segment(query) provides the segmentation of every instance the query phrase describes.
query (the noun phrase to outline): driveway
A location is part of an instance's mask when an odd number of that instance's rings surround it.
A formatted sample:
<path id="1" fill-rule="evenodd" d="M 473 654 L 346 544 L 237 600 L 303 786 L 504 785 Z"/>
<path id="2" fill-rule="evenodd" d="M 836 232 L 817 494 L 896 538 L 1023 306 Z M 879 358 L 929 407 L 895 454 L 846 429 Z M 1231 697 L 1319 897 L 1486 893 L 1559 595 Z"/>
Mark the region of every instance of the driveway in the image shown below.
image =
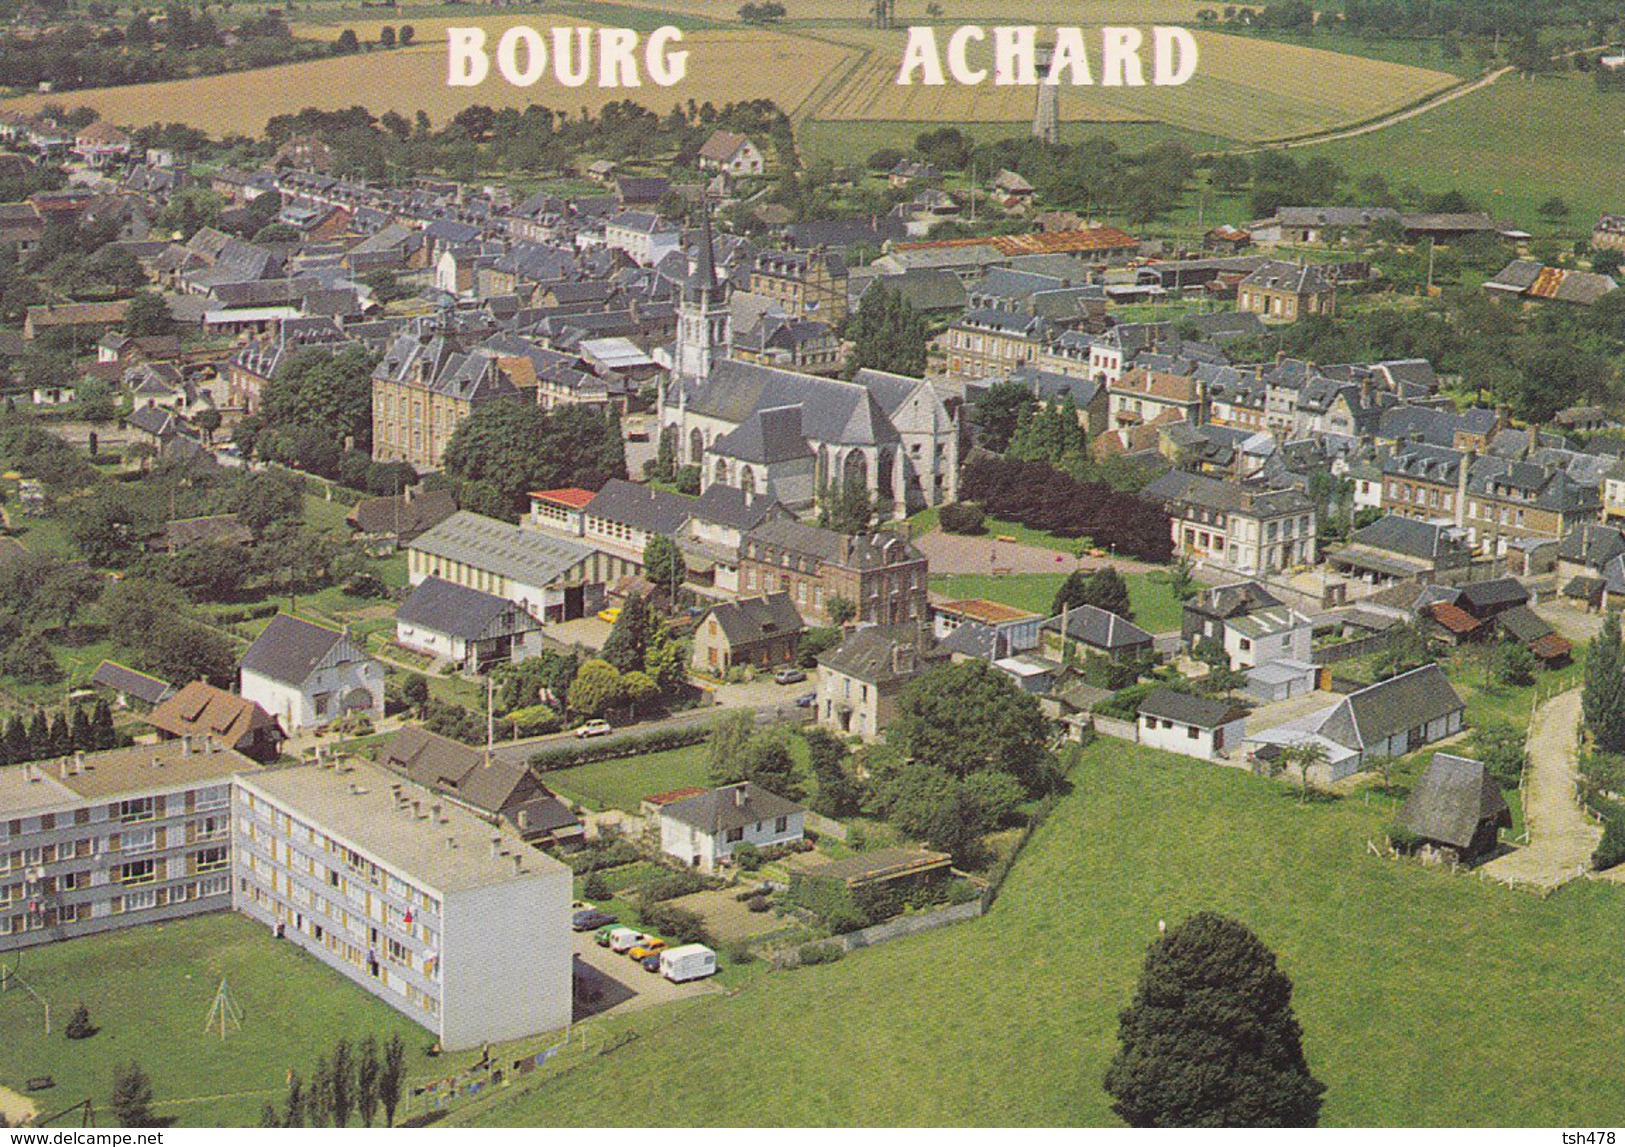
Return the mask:
<path id="1" fill-rule="evenodd" d="M 1479 871 L 1503 883 L 1548 892 L 1584 873 L 1603 831 L 1589 819 L 1577 800 L 1576 782 L 1582 690 L 1576 688 L 1551 698 L 1537 709 L 1529 733 L 1524 815 L 1530 844 L 1485 863 Z"/>
<path id="2" fill-rule="evenodd" d="M 589 982 L 602 991 L 602 997 L 591 1005 L 577 998 L 574 1017 L 576 1023 L 593 1016 L 613 1015 L 721 991 L 712 980 L 706 979 L 679 984 L 670 982 L 658 973 L 647 972 L 628 957 L 597 946 L 591 932 L 572 932 L 572 946 L 580 981 Z"/>

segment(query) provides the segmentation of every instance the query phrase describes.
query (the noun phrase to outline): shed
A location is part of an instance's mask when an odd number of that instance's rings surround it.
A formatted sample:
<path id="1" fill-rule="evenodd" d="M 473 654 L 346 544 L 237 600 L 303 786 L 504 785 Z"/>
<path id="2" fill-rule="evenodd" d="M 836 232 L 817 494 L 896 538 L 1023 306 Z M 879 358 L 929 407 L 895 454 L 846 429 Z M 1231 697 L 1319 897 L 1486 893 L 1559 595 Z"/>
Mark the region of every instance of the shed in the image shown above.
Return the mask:
<path id="1" fill-rule="evenodd" d="M 1512 826 L 1511 814 L 1506 800 L 1480 761 L 1441 753 L 1435 755 L 1414 789 L 1396 815 L 1396 822 L 1436 847 L 1453 851 L 1459 860 L 1468 861 L 1491 853 L 1499 842 L 1498 828 Z"/>

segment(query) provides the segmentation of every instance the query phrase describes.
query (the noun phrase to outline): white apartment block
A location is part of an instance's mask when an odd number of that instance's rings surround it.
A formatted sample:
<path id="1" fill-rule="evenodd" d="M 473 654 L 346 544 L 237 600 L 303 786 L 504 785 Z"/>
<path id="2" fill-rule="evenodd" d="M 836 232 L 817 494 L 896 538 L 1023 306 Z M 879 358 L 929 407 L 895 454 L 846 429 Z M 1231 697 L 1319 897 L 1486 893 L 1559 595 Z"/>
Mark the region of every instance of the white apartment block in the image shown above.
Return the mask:
<path id="1" fill-rule="evenodd" d="M 230 907 L 229 828 L 232 775 L 258 773 L 261 767 L 253 760 L 210 739 L 198 737 L 0 769 L 0 952 L 7 950 Z"/>
<path id="2" fill-rule="evenodd" d="M 571 879 L 569 869 L 524 843 L 520 837 L 372 764 L 327 762 L 239 777 L 236 794 L 231 906 L 260 921 L 437 1035 L 443 1048 L 454 1050 L 565 1028 L 572 1014 Z"/>

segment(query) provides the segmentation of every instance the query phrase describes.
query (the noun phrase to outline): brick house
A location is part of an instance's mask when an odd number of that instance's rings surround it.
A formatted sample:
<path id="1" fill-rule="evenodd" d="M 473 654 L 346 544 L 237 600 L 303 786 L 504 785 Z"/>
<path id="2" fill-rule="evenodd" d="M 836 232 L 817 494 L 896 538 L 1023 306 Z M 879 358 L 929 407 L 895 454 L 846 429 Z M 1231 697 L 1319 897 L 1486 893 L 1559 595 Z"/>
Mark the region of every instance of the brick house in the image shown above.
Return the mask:
<path id="1" fill-rule="evenodd" d="M 696 671 L 719 675 L 734 667 L 748 665 L 764 668 L 789 665 L 795 661 L 797 646 L 805 625 L 787 593 L 776 593 L 765 596 L 718 604 L 702 619 L 694 634 L 691 664 Z"/>
<path id="2" fill-rule="evenodd" d="M 1335 313 L 1335 293 L 1333 283 L 1314 265 L 1271 261 L 1258 268 L 1242 280 L 1238 288 L 1238 310 L 1259 314 L 1267 321 L 1290 323 L 1308 315 Z"/>
<path id="3" fill-rule="evenodd" d="M 786 593 L 802 617 L 829 625 L 831 602 L 841 597 L 855 605 L 855 621 L 891 625 L 928 617 L 929 608 L 927 559 L 910 543 L 893 534 L 848 535 L 790 520 L 767 521 L 745 534 L 740 546 L 740 592 L 748 595 Z"/>

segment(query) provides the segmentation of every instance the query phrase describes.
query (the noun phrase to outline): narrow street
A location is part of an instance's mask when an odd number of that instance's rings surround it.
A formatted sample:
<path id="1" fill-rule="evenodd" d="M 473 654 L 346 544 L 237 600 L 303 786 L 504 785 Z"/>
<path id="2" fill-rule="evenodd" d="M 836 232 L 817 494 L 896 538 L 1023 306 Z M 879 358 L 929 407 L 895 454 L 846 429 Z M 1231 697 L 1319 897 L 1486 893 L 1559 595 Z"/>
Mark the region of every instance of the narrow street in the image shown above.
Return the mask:
<path id="1" fill-rule="evenodd" d="M 1539 707 L 1531 724 L 1528 742 L 1529 762 L 1525 788 L 1525 818 L 1530 844 L 1484 864 L 1481 873 L 1505 884 L 1548 892 L 1583 874 L 1601 835 L 1601 829 L 1586 816 L 1577 799 L 1576 781 L 1581 711 L 1581 689 L 1575 688 L 1551 698 Z"/>

